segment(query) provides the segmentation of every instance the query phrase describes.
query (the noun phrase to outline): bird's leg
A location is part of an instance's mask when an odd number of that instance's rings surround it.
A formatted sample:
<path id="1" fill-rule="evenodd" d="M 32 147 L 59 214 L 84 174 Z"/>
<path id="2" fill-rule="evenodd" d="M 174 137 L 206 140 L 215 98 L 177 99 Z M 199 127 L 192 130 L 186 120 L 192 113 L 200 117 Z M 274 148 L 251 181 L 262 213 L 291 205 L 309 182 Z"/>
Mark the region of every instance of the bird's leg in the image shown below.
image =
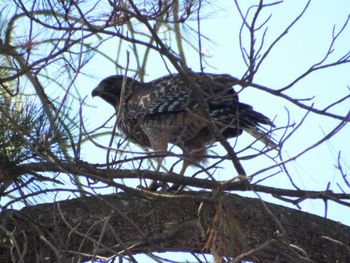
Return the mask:
<path id="1" fill-rule="evenodd" d="M 184 158 L 183 160 L 183 164 L 179 174 L 181 176 L 185 176 L 185 172 L 188 167 L 195 164 L 205 160 L 205 156 L 207 155 L 207 150 L 203 147 L 204 148 L 194 149 L 182 148 L 184 154 L 188 154 L 189 156 Z M 175 184 L 174 184 L 168 189 L 171 190 L 176 190 L 180 191 L 186 186 Z"/>
<path id="2" fill-rule="evenodd" d="M 186 169 L 191 165 L 193 164 L 193 160 L 192 162 L 191 158 L 186 157 L 183 159 L 183 163 L 181 169 L 179 173 L 180 176 L 184 176 L 185 174 Z M 167 190 L 174 191 L 181 191 L 184 187 L 185 186 L 175 183 Z"/>
<path id="3" fill-rule="evenodd" d="M 186 170 L 188 166 L 189 166 L 193 163 L 192 162 L 186 159 L 184 159 L 183 162 L 183 164 L 179 174 L 182 176 L 184 176 Z"/>
<path id="4" fill-rule="evenodd" d="M 160 173 L 161 166 L 164 159 L 164 155 L 166 154 L 167 148 L 167 140 L 164 134 L 159 134 L 159 130 L 157 130 L 158 132 L 154 134 L 153 132 L 152 135 L 154 136 L 148 136 L 151 146 L 155 153 L 162 155 L 163 156 L 157 157 L 157 162 L 156 171 Z M 147 190 L 156 191 L 160 185 L 163 189 L 164 188 L 164 184 L 163 182 L 159 184 L 156 180 L 153 180 L 149 186 Z"/>
<path id="5" fill-rule="evenodd" d="M 159 184 L 158 181 L 154 180 L 152 180 L 151 184 L 146 188 L 151 191 L 155 191 L 159 188 L 157 187 L 163 186 L 163 183 Z M 160 170 L 162 163 L 164 159 L 164 157 L 157 157 L 157 161 L 156 172 L 160 172 Z"/>

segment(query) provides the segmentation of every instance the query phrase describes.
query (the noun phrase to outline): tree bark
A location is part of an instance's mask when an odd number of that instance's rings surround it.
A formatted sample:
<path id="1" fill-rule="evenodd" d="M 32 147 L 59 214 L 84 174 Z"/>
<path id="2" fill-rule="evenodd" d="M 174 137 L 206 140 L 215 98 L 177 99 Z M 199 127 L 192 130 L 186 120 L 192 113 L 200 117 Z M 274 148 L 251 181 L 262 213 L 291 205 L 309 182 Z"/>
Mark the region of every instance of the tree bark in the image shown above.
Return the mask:
<path id="1" fill-rule="evenodd" d="M 257 262 L 350 262 L 350 228 L 339 223 L 292 209 L 264 202 L 260 200 L 229 194 L 218 195 L 214 198 L 211 192 L 185 192 L 171 197 L 156 193 L 139 196 L 122 193 L 111 195 L 89 197 L 27 207 L 19 211 L 11 210 L 3 211 L 0 215 L 0 262 L 69 262 L 76 261 L 80 258 L 99 258 L 117 255 L 131 255 L 144 252 L 182 251 L 202 253 L 207 252 L 213 254 L 216 260 L 220 260 L 224 257 L 230 258 L 235 262 L 245 259 Z"/>

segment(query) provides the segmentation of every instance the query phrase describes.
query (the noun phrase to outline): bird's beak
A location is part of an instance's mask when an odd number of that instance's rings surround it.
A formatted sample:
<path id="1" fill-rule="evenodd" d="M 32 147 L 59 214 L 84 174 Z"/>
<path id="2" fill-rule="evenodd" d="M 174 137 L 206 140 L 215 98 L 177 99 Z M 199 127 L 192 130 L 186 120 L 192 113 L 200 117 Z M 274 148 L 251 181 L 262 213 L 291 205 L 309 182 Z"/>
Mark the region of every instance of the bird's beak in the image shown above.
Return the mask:
<path id="1" fill-rule="evenodd" d="M 98 96 L 102 93 L 104 89 L 102 85 L 98 85 L 97 87 L 93 89 L 92 94 L 91 92 L 92 97 Z"/>

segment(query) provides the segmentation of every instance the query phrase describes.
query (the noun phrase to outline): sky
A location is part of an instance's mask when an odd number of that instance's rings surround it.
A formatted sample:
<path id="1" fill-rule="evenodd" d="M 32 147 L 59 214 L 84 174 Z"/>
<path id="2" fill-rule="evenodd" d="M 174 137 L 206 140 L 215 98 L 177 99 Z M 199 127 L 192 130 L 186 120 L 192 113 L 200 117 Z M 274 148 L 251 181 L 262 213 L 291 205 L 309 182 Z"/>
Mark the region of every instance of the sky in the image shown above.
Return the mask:
<path id="1" fill-rule="evenodd" d="M 276 89 L 286 86 L 297 77 L 323 58 L 330 46 L 333 30 L 338 31 L 343 25 L 349 15 L 350 1 L 313 1 L 301 19 L 275 47 L 256 75 L 254 82 Z M 210 56 L 207 60 L 211 67 L 207 67 L 205 71 L 216 73 L 227 73 L 240 78 L 246 70 L 240 51 L 238 34 L 240 29 L 241 20 L 233 1 L 216 1 L 213 8 L 207 7 L 206 13 L 208 17 L 201 21 L 201 32 L 213 42 L 203 41 L 203 51 Z M 350 140 L 350 127 L 348 125 L 335 136 L 325 143 L 288 164 L 287 167 L 295 182 L 301 189 L 314 190 L 325 190 L 330 181 L 330 188 L 339 191 L 338 184 L 346 189 L 338 171 L 335 167 L 337 163 L 338 151 L 341 151 L 345 171 L 350 172 L 350 148 L 347 144 Z M 313 74 L 299 82 L 288 94 L 298 98 L 306 98 L 315 96 L 314 102 L 316 106 L 325 106 L 349 93 L 350 73 L 350 67 L 346 65 L 320 71 Z M 292 122 L 299 123 L 306 113 L 288 102 L 252 88 L 246 88 L 240 95 L 240 100 L 253 106 L 257 110 L 274 120 L 275 126 L 286 126 L 289 117 Z M 289 140 L 284 146 L 282 151 L 284 159 L 294 156 L 307 147 L 312 145 L 340 123 L 339 122 L 310 113 L 302 126 Z M 271 43 L 292 21 L 304 8 L 306 1 L 284 1 L 284 3 L 267 9 L 265 16 L 272 15 L 268 24 L 268 30 L 264 40 L 266 44 Z M 101 58 L 96 58 L 103 71 L 92 73 L 94 77 L 89 80 L 84 80 L 87 93 L 102 79 L 109 75 L 116 74 L 114 65 Z M 328 218 L 350 226 L 350 208 L 341 206 L 329 201 L 327 209 Z M 339 38 L 334 46 L 334 50 L 328 61 L 333 61 L 349 50 L 350 36 L 349 27 Z M 151 80 L 167 74 L 162 61 L 155 54 L 151 59 L 147 72 L 146 80 Z M 323 201 L 308 200 L 300 203 L 302 211 L 325 216 L 325 205 Z M 262 182 L 266 185 L 283 188 L 291 188 L 290 182 L 283 173 Z M 96 110 L 113 114 L 113 109 L 100 100 L 89 100 L 88 103 L 94 107 L 90 108 L 92 114 L 96 114 Z M 261 159 L 242 163 L 249 174 L 254 172 L 266 166 L 266 159 Z M 231 164 L 227 162 L 222 167 L 215 175 L 217 179 L 224 180 L 232 177 L 234 170 Z M 200 71 L 198 56 L 187 55 L 187 64 L 193 71 Z M 334 112 L 345 116 L 349 109 L 350 103 L 344 103 L 339 107 L 334 108 Z M 260 197 L 267 201 L 295 208 L 291 205 L 273 198 L 269 195 L 261 194 Z M 108 54 L 112 54 L 115 50 L 115 40 L 103 46 Z M 196 41 L 193 32 L 183 30 L 187 37 L 191 37 Z M 257 198 L 255 193 L 242 192 L 241 195 Z M 224 150 L 218 145 L 214 150 L 219 154 L 224 154 Z M 242 135 L 238 142 L 252 139 L 247 135 Z M 99 157 L 89 155 L 90 159 L 96 161 Z M 179 254 L 166 254 L 173 259 Z M 188 46 L 186 54 L 190 54 L 191 50 Z M 278 132 L 274 135 L 278 138 L 282 135 Z M 142 257 L 143 263 L 149 260 Z M 247 7 L 241 6 L 243 11 Z M 168 159 L 167 164 L 172 164 Z M 106 159 L 103 156 L 101 162 Z"/>
<path id="2" fill-rule="evenodd" d="M 348 17 L 350 8 L 350 0 L 335 0 L 333 1 L 312 1 L 304 15 L 278 44 L 274 48 L 255 76 L 254 82 L 275 89 L 282 88 L 323 58 L 329 48 L 332 38 L 332 32 L 338 32 Z M 203 52 L 208 56 L 205 71 L 213 73 L 227 73 L 239 78 L 243 75 L 246 69 L 239 46 L 239 32 L 242 22 L 233 0 L 220 0 L 205 7 L 201 24 L 201 32 L 212 41 L 203 41 Z M 336 168 L 338 152 L 341 151 L 344 172 L 350 173 L 350 126 L 349 124 L 327 142 L 286 165 L 294 181 L 303 190 L 325 190 L 330 181 L 332 190 L 339 191 L 338 184 L 349 192 L 342 181 L 339 172 Z M 315 97 L 312 101 L 316 107 L 323 107 L 350 93 L 350 64 L 323 70 L 312 74 L 296 84 L 287 94 L 299 98 Z M 100 99 L 91 97 L 91 91 L 103 78 L 116 73 L 115 64 L 98 54 L 83 68 L 83 74 L 79 75 L 75 84 L 83 98 L 86 97 L 86 103 L 83 109 L 86 127 L 91 130 L 103 124 L 105 120 L 99 116 L 112 116 L 115 110 Z M 289 102 L 253 88 L 249 87 L 239 93 L 241 102 L 253 105 L 254 109 L 273 119 L 276 127 L 284 127 L 289 121 L 297 123 L 305 116 L 305 112 Z M 337 126 L 340 122 L 310 113 L 305 120 L 301 128 L 295 132 L 282 149 L 283 158 L 293 157 L 312 145 Z M 265 36 L 265 47 L 275 39 L 293 20 L 304 8 L 306 1 L 286 0 L 281 4 L 269 7 L 261 15 L 266 18 L 273 14 L 267 24 L 267 32 Z M 160 77 L 168 73 L 161 58 L 153 52 L 147 68 L 146 81 Z M 350 35 L 350 24 L 334 45 L 334 50 L 326 62 L 335 61 L 340 55 L 349 51 Z M 350 226 L 350 209 L 330 202 L 327 217 Z M 91 144 L 85 144 L 82 157 L 93 163 L 104 163 L 106 159 L 106 151 Z M 265 156 L 249 161 L 242 161 L 243 165 L 249 175 L 265 167 L 269 161 Z M 322 201 L 308 201 L 301 203 L 301 210 L 323 216 L 326 209 Z M 292 188 L 284 172 L 263 181 L 264 185 L 285 188 Z M 200 70 L 198 57 L 188 44 L 184 46 L 187 59 L 187 66 L 196 71 Z M 225 162 L 215 175 L 218 180 L 227 180 L 234 176 L 235 172 L 230 162 Z M 116 59 L 118 39 L 113 38 L 101 45 L 100 50 Z M 345 116 L 350 108 L 348 102 L 333 108 L 334 113 Z M 121 56 L 117 63 L 126 66 L 126 52 L 132 49 L 130 44 L 124 43 Z M 249 135 L 245 134 L 238 138 L 238 150 L 253 141 Z M 195 34 L 187 28 L 183 28 L 183 34 L 195 44 L 197 40 Z M 271 196 L 262 194 L 262 198 L 267 201 L 291 207 L 291 205 L 273 198 Z M 239 1 L 244 14 L 249 5 L 258 1 Z M 213 150 L 220 155 L 224 154 L 223 148 L 217 144 Z M 240 192 L 241 195 L 257 198 L 255 193 Z M 109 136 L 98 141 L 107 146 L 109 142 Z M 130 55 L 130 68 L 135 67 L 135 58 Z M 276 131 L 273 136 L 278 139 L 283 135 L 281 131 Z M 242 37 L 243 43 L 247 43 L 248 35 L 245 31 Z M 257 179 L 270 175 L 277 170 L 270 170 Z M 165 164 L 170 166 L 174 160 L 168 157 Z M 196 24 L 194 20 L 190 25 L 196 29 Z M 141 31 L 146 29 L 136 24 Z M 136 152 L 143 150 L 135 147 Z M 232 146 L 236 142 L 231 140 Z M 139 182 L 132 182 L 136 186 Z"/>
<path id="3" fill-rule="evenodd" d="M 349 15 L 350 1 L 313 1 L 304 15 L 280 42 L 275 47 L 256 75 L 254 82 L 274 89 L 284 87 L 309 68 L 323 58 L 331 43 L 333 27 L 336 33 L 343 25 Z M 216 73 L 227 73 L 240 78 L 246 70 L 240 51 L 238 35 L 242 21 L 233 1 L 217 1 L 213 7 L 209 6 L 205 8 L 205 17 L 201 22 L 201 32 L 212 41 L 203 41 L 203 50 L 208 56 L 209 65 L 204 71 Z M 325 190 L 330 180 L 332 189 L 338 190 L 336 183 L 343 185 L 335 166 L 339 149 L 344 161 L 344 170 L 350 170 L 350 148 L 345 146 L 350 138 L 350 129 L 349 124 L 333 138 L 316 149 L 309 152 L 287 165 L 288 169 L 297 185 L 303 189 L 316 190 Z M 324 106 L 348 94 L 350 81 L 349 66 L 339 66 L 317 72 L 304 79 L 287 93 L 297 98 L 308 98 L 314 96 L 314 106 Z M 299 123 L 306 113 L 289 102 L 253 88 L 246 88 L 240 95 L 240 101 L 253 105 L 256 110 L 273 119 L 277 127 L 286 126 L 289 117 L 292 122 Z M 285 159 L 295 155 L 312 145 L 337 126 L 340 122 L 310 113 L 302 126 L 284 146 L 282 152 Z M 265 45 L 271 43 L 293 20 L 304 8 L 306 1 L 286 1 L 279 5 L 273 6 L 261 14 L 266 18 L 271 14 L 265 39 Z M 90 69 L 88 65 L 85 69 L 92 77 L 79 80 L 78 86 L 83 87 L 87 97 L 100 80 L 116 73 L 114 64 L 96 55 Z M 155 54 L 151 57 L 145 81 L 164 76 L 167 72 L 161 59 Z M 334 61 L 341 54 L 349 50 L 350 32 L 349 27 L 336 42 L 333 52 L 327 61 Z M 93 116 L 101 112 L 113 114 L 113 109 L 99 99 L 88 97 L 87 102 L 91 106 L 83 110 L 89 116 Z M 331 204 L 328 209 L 328 217 L 350 226 L 350 217 L 344 217 L 344 207 Z M 308 201 L 301 203 L 302 210 L 324 216 L 324 204 L 320 201 Z M 283 173 L 264 181 L 265 185 L 287 188 L 291 187 L 289 181 Z M 252 162 L 242 162 L 249 174 L 266 166 L 266 159 L 261 158 Z M 199 71 L 199 58 L 192 53 L 190 47 L 186 47 L 187 57 L 187 64 L 193 71 Z M 234 167 L 229 163 L 225 163 L 222 169 L 216 173 L 217 178 L 224 180 L 232 177 Z M 112 57 L 116 57 L 116 40 L 112 39 L 100 47 Z M 95 162 L 104 162 L 105 155 L 87 153 L 89 159 Z M 349 109 L 348 104 L 343 102 L 343 105 L 334 109 L 335 113 L 345 115 Z M 196 34 L 184 28 L 184 35 L 195 40 Z M 263 199 L 276 203 L 288 205 L 266 195 Z M 253 139 L 248 135 L 243 135 L 237 142 L 243 142 Z M 220 154 L 224 153 L 223 149 L 219 146 L 214 149 Z M 91 125 L 100 126 L 104 120 L 99 120 Z M 277 131 L 274 136 L 278 138 L 283 134 Z M 246 32 L 242 37 L 243 41 L 248 38 Z M 124 51 L 132 49 L 126 44 Z M 254 193 L 241 193 L 254 197 Z M 248 7 L 240 5 L 243 12 Z M 133 59 L 131 55 L 130 64 L 133 67 Z M 197 27 L 194 20 L 192 26 Z M 118 63 L 123 64 L 122 58 Z M 96 71 L 96 68 L 104 69 Z"/>

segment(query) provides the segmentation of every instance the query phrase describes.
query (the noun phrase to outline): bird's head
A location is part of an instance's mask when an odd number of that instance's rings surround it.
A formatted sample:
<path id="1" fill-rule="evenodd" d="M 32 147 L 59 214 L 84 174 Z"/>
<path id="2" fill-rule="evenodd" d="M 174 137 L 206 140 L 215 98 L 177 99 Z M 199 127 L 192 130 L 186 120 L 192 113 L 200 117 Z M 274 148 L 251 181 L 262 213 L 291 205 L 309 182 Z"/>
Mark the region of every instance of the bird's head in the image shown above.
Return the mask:
<path id="1" fill-rule="evenodd" d="M 131 78 L 118 75 L 113 75 L 115 76 L 110 76 L 102 80 L 98 85 L 92 92 L 92 97 L 98 96 L 110 104 L 114 107 L 118 107 L 119 105 L 120 96 L 123 84 L 123 80 L 127 82 L 124 84 L 130 84 L 133 80 Z"/>

